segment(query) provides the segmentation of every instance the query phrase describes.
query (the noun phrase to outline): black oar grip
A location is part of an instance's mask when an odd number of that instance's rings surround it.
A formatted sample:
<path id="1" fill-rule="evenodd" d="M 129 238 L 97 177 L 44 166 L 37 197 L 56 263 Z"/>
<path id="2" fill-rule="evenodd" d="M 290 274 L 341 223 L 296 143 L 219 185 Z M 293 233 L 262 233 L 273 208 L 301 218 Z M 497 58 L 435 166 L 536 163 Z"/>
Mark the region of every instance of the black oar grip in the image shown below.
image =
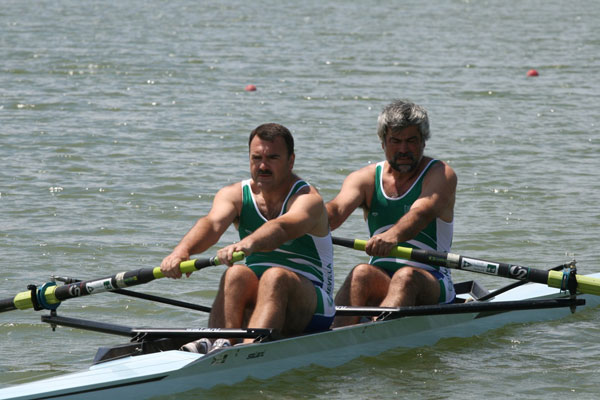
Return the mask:
<path id="1" fill-rule="evenodd" d="M 10 311 L 15 310 L 17 309 L 14 304 L 14 298 L 7 298 L 5 299 L 1 299 L 0 302 L 0 312 Z"/>
<path id="2" fill-rule="evenodd" d="M 207 258 L 200 258 L 195 260 L 194 263 L 194 267 L 197 271 L 198 270 L 211 266 L 213 266 L 217 265 L 218 259 L 216 256 L 215 257 Z"/>
<path id="3" fill-rule="evenodd" d="M 350 248 L 354 248 L 355 241 L 354 239 L 350 239 L 338 237 L 332 237 L 332 240 L 333 244 L 342 246 Z"/>

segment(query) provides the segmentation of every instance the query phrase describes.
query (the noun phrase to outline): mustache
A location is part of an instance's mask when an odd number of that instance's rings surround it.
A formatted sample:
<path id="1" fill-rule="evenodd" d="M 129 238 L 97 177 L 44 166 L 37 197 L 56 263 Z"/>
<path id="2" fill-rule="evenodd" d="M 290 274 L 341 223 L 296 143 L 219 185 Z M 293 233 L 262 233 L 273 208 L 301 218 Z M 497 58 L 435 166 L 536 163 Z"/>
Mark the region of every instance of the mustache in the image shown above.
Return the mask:
<path id="1" fill-rule="evenodd" d="M 259 169 L 258 172 L 259 175 L 270 175 L 268 176 L 272 175 L 272 171 L 268 170 Z"/>
<path id="2" fill-rule="evenodd" d="M 415 158 L 413 153 L 412 152 L 408 152 L 406 153 L 396 153 L 394 156 L 394 160 L 396 160 L 400 158 L 405 158 L 403 157 L 409 158 L 413 160 Z"/>

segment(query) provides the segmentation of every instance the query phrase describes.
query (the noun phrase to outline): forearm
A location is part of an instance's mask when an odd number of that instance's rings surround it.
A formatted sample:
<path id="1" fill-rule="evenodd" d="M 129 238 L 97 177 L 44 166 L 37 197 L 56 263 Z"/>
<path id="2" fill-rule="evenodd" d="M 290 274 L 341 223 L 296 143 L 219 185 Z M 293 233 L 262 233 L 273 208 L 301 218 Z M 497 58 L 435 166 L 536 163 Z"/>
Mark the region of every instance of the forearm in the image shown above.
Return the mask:
<path id="1" fill-rule="evenodd" d="M 368 209 L 367 199 L 371 199 L 374 188 L 375 166 L 373 165 L 361 169 L 352 173 L 345 179 L 341 189 L 334 199 L 326 203 L 326 208 L 329 220 L 330 230 L 336 230 L 358 207 Z"/>
<path id="2" fill-rule="evenodd" d="M 233 265 L 233 253 L 242 251 L 247 257 L 256 252 L 266 252 L 274 250 L 287 241 L 292 238 L 286 230 L 279 224 L 269 221 L 261 226 L 261 227 L 240 241 L 220 249 L 217 253 L 219 260 L 227 265 Z"/>
<path id="3" fill-rule="evenodd" d="M 291 234 L 290 230 L 285 228 L 285 226 L 275 220 L 271 220 L 264 224 L 258 229 L 242 241 L 245 247 L 250 253 L 257 252 L 266 252 L 274 250 L 284 243 L 295 238 L 295 235 Z"/>
<path id="4" fill-rule="evenodd" d="M 393 248 L 399 243 L 405 242 L 414 238 L 423 229 L 427 226 L 426 218 L 420 213 L 411 210 L 386 231 L 371 237 L 368 241 L 365 248 L 366 253 L 372 256 L 387 256 Z"/>
<path id="5" fill-rule="evenodd" d="M 194 226 L 190 230 L 181 240 L 172 252 L 178 254 L 183 258 L 188 258 L 193 254 L 202 253 L 217 242 L 220 235 L 214 228 L 210 222 L 205 217 L 198 220 Z"/>
<path id="6" fill-rule="evenodd" d="M 346 219 L 337 205 L 332 202 L 328 202 L 326 206 L 329 221 L 330 229 L 333 230 L 337 229 Z"/>
<path id="7" fill-rule="evenodd" d="M 394 237 L 396 242 L 399 243 L 405 242 L 416 237 L 419 232 L 426 228 L 429 223 L 433 218 L 430 214 L 431 214 L 418 209 L 412 209 L 395 223 L 387 232 Z"/>

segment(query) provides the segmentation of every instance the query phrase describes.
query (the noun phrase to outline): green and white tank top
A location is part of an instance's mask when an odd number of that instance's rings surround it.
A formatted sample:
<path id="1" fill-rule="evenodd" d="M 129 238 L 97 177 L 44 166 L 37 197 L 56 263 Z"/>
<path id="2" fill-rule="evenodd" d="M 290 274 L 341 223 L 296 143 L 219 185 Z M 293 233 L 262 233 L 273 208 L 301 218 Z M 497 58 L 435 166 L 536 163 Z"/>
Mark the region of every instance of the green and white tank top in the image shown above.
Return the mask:
<path id="1" fill-rule="evenodd" d="M 333 249 L 330 232 L 326 236 L 322 237 L 306 234 L 283 244 L 272 252 L 256 252 L 246 258 L 246 265 L 252 268 L 264 269 L 274 266 L 284 267 L 297 273 L 307 278 L 331 296 L 333 292 L 334 279 L 333 270 Z M 240 240 L 252 233 L 267 221 L 258 208 L 250 186 L 250 180 L 242 180 L 243 202 L 238 229 Z M 304 180 L 297 180 L 286 197 L 279 215 L 284 215 L 289 199 L 302 188 L 309 185 Z"/>
<path id="2" fill-rule="evenodd" d="M 384 232 L 396 223 L 401 217 L 407 213 L 412 205 L 421 194 L 424 177 L 427 172 L 438 160 L 431 160 L 408 191 L 399 197 L 390 197 L 383 191 L 383 172 L 384 162 L 379 162 L 376 167 L 375 182 L 375 187 L 367 219 L 370 236 Z M 449 223 L 437 218 L 413 238 L 407 242 L 398 243 L 399 246 L 446 252 L 450 251 L 453 235 L 453 222 Z M 450 272 L 444 267 L 433 266 L 408 260 L 391 257 L 371 257 L 369 263 L 394 272 L 404 265 L 410 265 L 432 271 L 436 271 L 449 276 Z"/>

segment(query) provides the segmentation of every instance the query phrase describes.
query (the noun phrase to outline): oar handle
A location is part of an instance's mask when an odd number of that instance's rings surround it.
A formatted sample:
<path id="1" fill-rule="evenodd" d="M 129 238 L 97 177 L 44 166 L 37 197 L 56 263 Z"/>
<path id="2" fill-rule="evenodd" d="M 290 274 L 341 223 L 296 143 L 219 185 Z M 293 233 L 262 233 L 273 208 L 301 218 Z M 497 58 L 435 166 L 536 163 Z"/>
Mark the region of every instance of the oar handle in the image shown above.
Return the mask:
<path id="1" fill-rule="evenodd" d="M 17 309 L 15 305 L 14 304 L 14 298 L 7 298 L 3 299 L 0 299 L 0 312 L 15 310 Z"/>
<path id="2" fill-rule="evenodd" d="M 367 242 L 366 240 L 354 239 L 349 239 L 337 237 L 332 237 L 333 244 L 339 245 L 361 251 L 365 251 Z M 395 257 L 407 259 L 413 258 L 412 251 L 414 249 L 397 246 L 391 251 L 389 255 Z"/>
<path id="3" fill-rule="evenodd" d="M 194 259 L 181 262 L 179 266 L 180 270 L 182 274 L 194 272 L 207 267 L 220 265 L 223 263 L 218 259 L 219 258 L 215 256 L 208 259 Z M 242 261 L 245 257 L 245 253 L 241 252 L 234 252 L 233 257 L 233 262 Z M 164 275 L 160 269 L 160 267 L 155 267 L 153 270 L 153 274 L 156 279 L 164 278 Z"/>

